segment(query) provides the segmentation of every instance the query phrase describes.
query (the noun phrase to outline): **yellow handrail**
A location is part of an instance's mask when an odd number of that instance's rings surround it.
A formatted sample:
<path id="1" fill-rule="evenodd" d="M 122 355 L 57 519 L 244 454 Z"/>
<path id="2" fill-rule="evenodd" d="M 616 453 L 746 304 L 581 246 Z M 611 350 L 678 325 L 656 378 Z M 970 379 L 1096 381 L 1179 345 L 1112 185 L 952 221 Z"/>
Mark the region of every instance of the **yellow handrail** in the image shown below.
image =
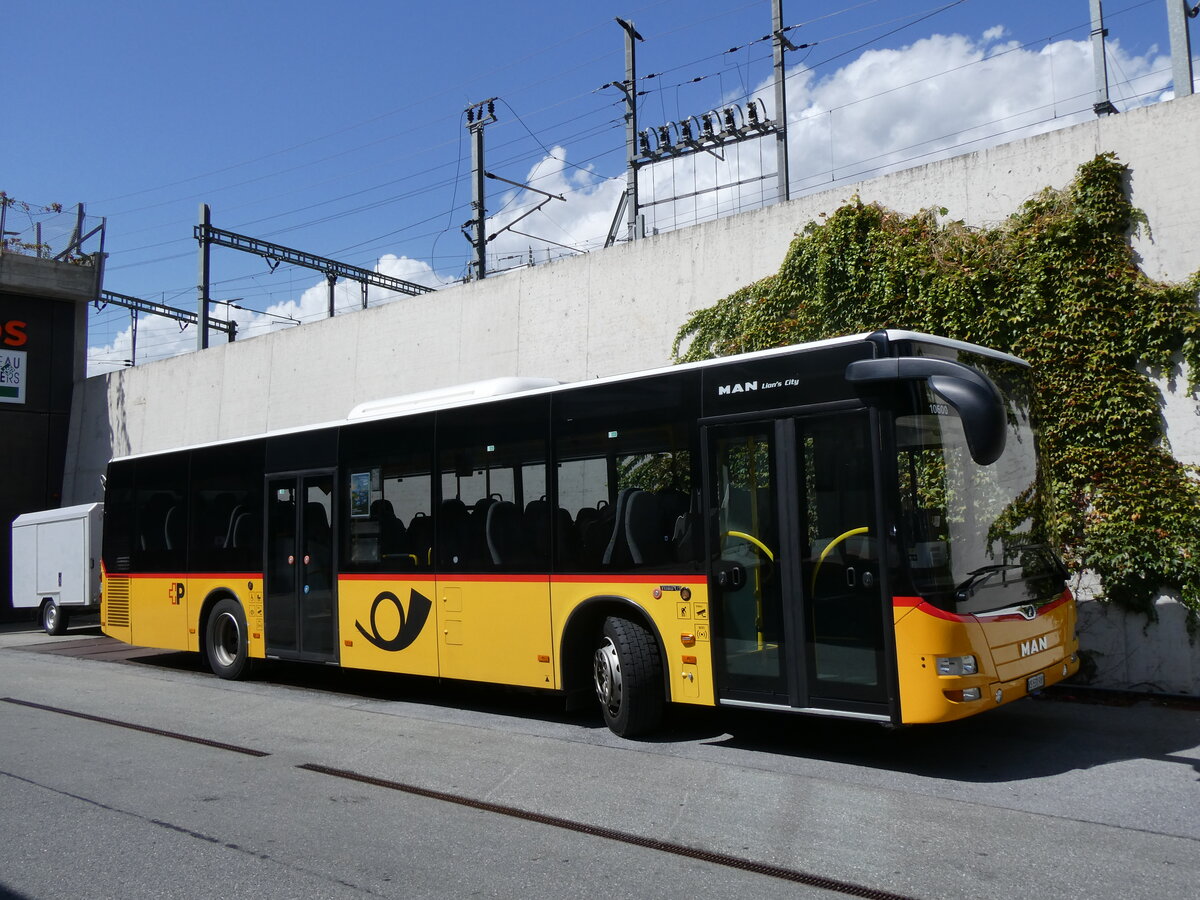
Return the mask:
<path id="1" fill-rule="evenodd" d="M 743 539 L 761 549 L 770 561 L 774 562 L 774 556 L 771 550 L 757 538 L 749 534 L 738 531 L 728 531 L 724 534 L 729 537 L 734 537 Z"/>
<path id="2" fill-rule="evenodd" d="M 867 534 L 869 531 L 869 527 L 863 526 L 845 532 L 834 539 L 823 549 L 814 568 L 810 589 L 815 594 L 815 584 L 818 574 L 823 563 L 830 552 L 838 545 L 850 537 L 861 534 Z"/>

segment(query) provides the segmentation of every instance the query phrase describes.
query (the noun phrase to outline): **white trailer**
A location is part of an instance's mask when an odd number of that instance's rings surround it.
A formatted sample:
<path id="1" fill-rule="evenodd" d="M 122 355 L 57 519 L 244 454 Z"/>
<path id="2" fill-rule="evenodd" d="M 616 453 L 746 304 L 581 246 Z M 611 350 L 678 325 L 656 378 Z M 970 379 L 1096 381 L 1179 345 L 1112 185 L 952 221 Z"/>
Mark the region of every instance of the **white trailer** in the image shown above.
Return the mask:
<path id="1" fill-rule="evenodd" d="M 64 632 L 71 614 L 99 612 L 101 592 L 101 536 L 103 503 L 97 503 L 29 513 L 18 516 L 12 523 L 12 603 L 14 608 L 38 608 L 40 625 L 49 634 L 56 635 Z"/>

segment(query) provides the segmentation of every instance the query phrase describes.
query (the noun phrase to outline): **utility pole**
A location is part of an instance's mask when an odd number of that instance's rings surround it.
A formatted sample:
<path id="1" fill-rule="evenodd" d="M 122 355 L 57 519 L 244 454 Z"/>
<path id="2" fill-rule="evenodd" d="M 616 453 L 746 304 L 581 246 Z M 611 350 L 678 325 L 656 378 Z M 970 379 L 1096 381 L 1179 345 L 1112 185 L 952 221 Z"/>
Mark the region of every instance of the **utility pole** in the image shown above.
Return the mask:
<path id="1" fill-rule="evenodd" d="M 337 282 L 337 275 L 331 272 L 326 272 L 326 278 L 328 289 L 328 317 L 332 319 L 335 315 L 335 286 Z"/>
<path id="2" fill-rule="evenodd" d="M 201 202 L 197 235 L 200 245 L 198 291 L 197 331 L 197 350 L 208 349 L 208 311 L 209 297 L 210 247 L 208 235 L 211 224 L 211 215 L 209 206 Z"/>
<path id="3" fill-rule="evenodd" d="M 465 224 L 472 226 L 471 234 L 468 238 L 473 246 L 474 255 L 469 280 L 481 280 L 486 277 L 486 218 L 483 132 L 486 125 L 496 121 L 493 98 L 474 104 L 466 108 L 467 126 L 472 139 L 472 208 L 475 217 Z"/>
<path id="4" fill-rule="evenodd" d="M 773 61 L 775 77 L 776 137 L 778 184 L 778 198 L 781 203 L 790 199 L 789 177 L 787 117 L 784 51 L 797 49 L 784 33 L 782 6 L 782 0 L 773 0 Z"/>
<path id="5" fill-rule="evenodd" d="M 642 227 L 638 195 L 638 172 L 634 162 L 638 156 L 637 139 L 637 114 L 636 41 L 644 41 L 643 37 L 637 32 L 632 22 L 617 18 L 615 20 L 625 32 L 625 54 L 626 68 L 625 81 L 619 86 L 625 95 L 627 108 L 625 116 L 626 128 L 627 163 L 628 168 L 626 198 L 626 206 L 629 240 L 636 240 L 644 236 Z"/>
<path id="6" fill-rule="evenodd" d="M 1102 0 L 1090 0 L 1092 26 L 1091 35 L 1093 51 L 1095 90 L 1093 109 L 1097 115 L 1113 114 L 1119 112 L 1109 97 L 1105 40 L 1108 33 L 1103 21 Z"/>
<path id="7" fill-rule="evenodd" d="M 1195 18 L 1200 12 L 1200 6 L 1191 7 L 1188 0 L 1167 0 L 1167 11 L 1172 61 L 1174 92 L 1176 98 L 1192 95 L 1193 91 L 1193 75 L 1188 18 Z"/>

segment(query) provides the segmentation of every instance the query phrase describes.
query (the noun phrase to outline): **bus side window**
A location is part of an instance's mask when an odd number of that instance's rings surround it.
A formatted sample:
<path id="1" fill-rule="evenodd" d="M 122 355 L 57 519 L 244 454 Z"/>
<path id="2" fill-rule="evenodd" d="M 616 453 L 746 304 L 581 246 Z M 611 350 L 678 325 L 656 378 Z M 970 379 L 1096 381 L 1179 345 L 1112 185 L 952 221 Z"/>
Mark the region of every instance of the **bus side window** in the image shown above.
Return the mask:
<path id="1" fill-rule="evenodd" d="M 133 571 L 153 571 L 167 573 L 186 572 L 188 564 L 188 502 L 187 491 L 190 457 L 188 451 L 136 461 L 135 496 L 136 525 L 134 530 Z"/>
<path id="2" fill-rule="evenodd" d="M 550 516 L 546 478 L 548 400 L 542 396 L 502 402 L 486 407 L 471 407 L 439 413 L 441 501 L 436 522 L 436 554 L 440 570 L 475 572 L 545 572 L 549 566 Z"/>
<path id="3" fill-rule="evenodd" d="M 191 516 L 189 553 L 192 571 L 235 572 L 261 572 L 262 555 L 261 539 L 263 442 L 251 442 L 229 447 L 218 447 L 194 454 L 192 459 L 190 504 Z"/>
<path id="4" fill-rule="evenodd" d="M 341 485 L 340 521 L 341 567 L 350 571 L 393 573 L 429 569 L 432 565 L 432 456 L 434 419 L 430 414 L 398 420 L 356 424 L 343 429 L 340 445 Z"/>

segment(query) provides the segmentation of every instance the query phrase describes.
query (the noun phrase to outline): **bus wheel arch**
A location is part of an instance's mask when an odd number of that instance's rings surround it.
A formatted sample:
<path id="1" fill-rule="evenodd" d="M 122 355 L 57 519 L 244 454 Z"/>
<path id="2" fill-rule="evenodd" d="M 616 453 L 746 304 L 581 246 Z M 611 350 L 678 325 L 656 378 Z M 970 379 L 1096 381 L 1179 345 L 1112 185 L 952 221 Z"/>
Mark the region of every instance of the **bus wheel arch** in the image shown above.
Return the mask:
<path id="1" fill-rule="evenodd" d="M 562 645 L 563 686 L 569 693 L 592 693 L 600 704 L 606 724 L 618 735 L 629 737 L 650 732 L 660 724 L 667 699 L 667 684 L 663 646 L 653 622 L 641 607 L 624 597 L 596 597 L 575 609 L 564 630 Z"/>
<path id="2" fill-rule="evenodd" d="M 199 631 L 202 636 L 201 656 L 213 673 L 224 679 L 239 680 L 247 678 L 250 674 L 253 664 L 249 654 L 249 635 L 246 616 L 242 604 L 231 592 L 218 590 L 213 592 L 206 598 L 202 611 Z"/>

